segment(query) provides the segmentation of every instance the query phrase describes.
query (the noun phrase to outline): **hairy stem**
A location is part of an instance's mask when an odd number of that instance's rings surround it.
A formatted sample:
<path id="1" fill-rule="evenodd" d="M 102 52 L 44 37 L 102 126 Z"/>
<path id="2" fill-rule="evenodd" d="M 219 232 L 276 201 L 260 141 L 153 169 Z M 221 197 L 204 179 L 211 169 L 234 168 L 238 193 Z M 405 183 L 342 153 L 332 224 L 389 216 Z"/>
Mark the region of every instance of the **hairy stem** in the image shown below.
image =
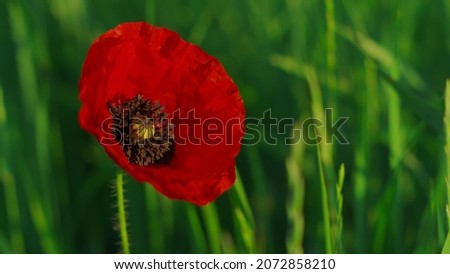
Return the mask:
<path id="1" fill-rule="evenodd" d="M 125 255 L 130 253 L 128 236 L 125 207 L 124 192 L 123 183 L 124 185 L 123 178 L 123 171 L 119 168 L 117 169 L 116 180 L 117 202 L 119 229 L 120 234 L 122 251 Z"/>

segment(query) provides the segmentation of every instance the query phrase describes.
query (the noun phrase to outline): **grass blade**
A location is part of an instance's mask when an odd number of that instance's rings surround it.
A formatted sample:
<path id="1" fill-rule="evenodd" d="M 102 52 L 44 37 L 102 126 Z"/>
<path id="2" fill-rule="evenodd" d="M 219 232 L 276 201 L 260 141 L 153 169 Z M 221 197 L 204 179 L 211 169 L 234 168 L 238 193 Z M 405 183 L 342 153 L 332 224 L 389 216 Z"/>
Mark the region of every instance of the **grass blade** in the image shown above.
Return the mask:
<path id="1" fill-rule="evenodd" d="M 343 195 L 343 191 L 345 175 L 345 168 L 344 164 L 341 164 L 338 175 L 338 184 L 336 185 L 337 203 L 337 230 L 338 230 L 335 243 L 335 253 L 341 253 L 343 250 L 343 225 L 344 221 L 343 212 L 343 203 L 344 199 Z"/>
<path id="2" fill-rule="evenodd" d="M 337 74 L 336 65 L 336 42 L 335 31 L 336 27 L 335 14 L 335 5 L 334 0 L 326 0 L 325 3 L 326 32 L 327 59 L 327 86 L 328 90 L 332 95 L 336 90 L 337 85 L 337 81 L 336 72 Z M 335 107 L 334 96 L 332 96 L 332 101 L 330 104 L 331 107 Z"/>
<path id="3" fill-rule="evenodd" d="M 301 168 L 303 161 L 305 149 L 305 142 L 300 141 L 292 147 L 290 157 L 286 159 L 286 167 L 288 178 L 288 194 L 286 206 L 288 221 L 286 243 L 287 253 L 296 254 L 304 253 L 303 242 L 305 227 L 304 207 L 305 197 L 305 183 Z"/>
<path id="4" fill-rule="evenodd" d="M 444 119 L 445 125 L 445 133 L 446 140 L 445 149 L 446 155 L 447 171 L 445 180 L 447 189 L 447 203 L 446 208 L 448 228 L 448 232 L 444 246 L 442 252 L 444 254 L 450 254 L 450 79 L 447 79 L 446 83 L 445 94 L 445 115 Z"/>
<path id="5" fill-rule="evenodd" d="M 450 231 L 447 235 L 446 240 L 444 246 L 442 250 L 442 254 L 450 254 Z"/>
<path id="6" fill-rule="evenodd" d="M 206 226 L 206 230 L 209 242 L 210 252 L 217 254 L 222 253 L 221 242 L 221 228 L 217 210 L 214 203 L 211 203 L 206 206 L 202 207 L 201 210 L 203 217 L 204 222 Z"/>
<path id="7" fill-rule="evenodd" d="M 333 253 L 332 242 L 331 228 L 330 219 L 329 206 L 328 197 L 327 184 L 326 184 L 322 161 L 321 156 L 320 147 L 318 143 L 316 146 L 317 152 L 317 159 L 319 171 L 320 181 L 320 187 L 321 199 L 323 224 L 324 228 L 325 250 L 326 253 L 329 254 Z"/>
<path id="8" fill-rule="evenodd" d="M 147 210 L 148 217 L 147 221 L 148 227 L 148 237 L 150 242 L 151 252 L 157 253 L 161 253 L 165 252 L 165 237 L 166 235 L 164 227 L 161 223 L 161 216 L 160 218 L 161 210 L 161 205 L 159 197 L 153 187 L 148 185 L 149 186 L 145 186 L 145 199 Z"/>
<path id="9" fill-rule="evenodd" d="M 186 204 L 185 206 L 187 214 L 188 222 L 191 227 L 191 233 L 192 237 L 190 239 L 191 245 L 194 253 L 199 253 L 197 254 L 205 253 L 207 252 L 207 248 L 205 234 L 203 229 L 201 225 L 201 222 L 195 207 L 194 206 L 190 204 Z"/>
<path id="10" fill-rule="evenodd" d="M 236 182 L 231 190 L 231 204 L 233 212 L 233 217 L 235 225 L 236 231 L 236 236 L 238 239 L 238 243 L 241 243 L 241 252 L 246 253 L 255 253 L 255 243 L 254 222 L 254 218 L 243 185 L 242 181 L 239 175 L 238 171 L 236 171 Z"/>
<path id="11" fill-rule="evenodd" d="M 445 115 L 444 119 L 445 127 L 445 136 L 446 140 L 445 145 L 446 161 L 447 167 L 446 178 L 445 180 L 447 188 L 447 212 L 448 228 L 450 232 L 450 79 L 447 79 L 446 83 L 445 94 Z M 448 238 L 447 236 L 447 240 L 448 242 Z"/>

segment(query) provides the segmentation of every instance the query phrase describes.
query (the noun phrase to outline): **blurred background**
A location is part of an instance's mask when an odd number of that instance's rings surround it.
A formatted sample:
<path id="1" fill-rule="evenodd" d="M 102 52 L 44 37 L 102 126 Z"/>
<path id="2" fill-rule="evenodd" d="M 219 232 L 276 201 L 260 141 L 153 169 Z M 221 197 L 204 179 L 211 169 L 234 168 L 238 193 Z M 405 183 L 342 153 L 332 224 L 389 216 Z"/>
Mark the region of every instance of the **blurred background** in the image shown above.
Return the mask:
<path id="1" fill-rule="evenodd" d="M 235 186 L 211 205 L 200 208 L 184 202 L 170 200 L 155 192 L 149 184 L 137 183 L 127 176 L 125 185 L 131 249 L 134 253 L 408 253 L 441 253 L 450 224 L 446 210 L 450 188 L 446 183 L 447 155 L 445 151 L 444 98 L 445 82 L 450 76 L 450 1 L 388 0 L 353 1 L 343 0 L 156 1 L 80 0 L 0 0 L 0 253 L 120 253 L 113 183 L 116 167 L 92 136 L 81 130 L 76 119 L 80 107 L 77 86 L 83 62 L 91 42 L 102 33 L 126 21 L 142 21 L 169 28 L 219 59 L 240 88 L 249 117 L 259 118 L 270 108 L 273 118 L 295 118 L 297 129 L 307 117 L 325 118 L 325 108 L 333 108 L 333 121 L 345 116 L 350 118 L 340 129 L 350 144 L 344 145 L 338 142 L 307 145 L 303 142 L 287 145 L 283 141 L 292 135 L 293 126 L 277 136 L 278 145 L 259 144 L 243 147 L 236 161 L 240 177 Z M 327 134 L 324 126 L 318 130 L 323 136 Z"/>

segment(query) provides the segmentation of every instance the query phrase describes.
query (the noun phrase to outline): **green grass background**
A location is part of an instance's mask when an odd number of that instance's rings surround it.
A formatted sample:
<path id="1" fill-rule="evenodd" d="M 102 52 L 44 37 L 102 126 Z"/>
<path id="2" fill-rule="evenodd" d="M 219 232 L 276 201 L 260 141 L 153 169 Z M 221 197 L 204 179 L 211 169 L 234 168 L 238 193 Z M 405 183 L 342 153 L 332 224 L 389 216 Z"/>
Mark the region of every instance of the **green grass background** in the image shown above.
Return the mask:
<path id="1" fill-rule="evenodd" d="M 236 162 L 240 177 L 233 188 L 208 207 L 199 207 L 165 198 L 147 184 L 136 183 L 126 176 L 126 196 L 131 249 L 135 253 L 415 253 L 442 253 L 450 222 L 448 211 L 450 188 L 446 183 L 449 162 L 444 148 L 450 143 L 450 127 L 444 123 L 446 78 L 450 77 L 450 0 L 386 0 L 355 1 L 349 0 L 260 0 L 186 1 L 50 0 L 46 1 L 0 0 L 0 253 L 119 253 L 114 188 L 115 166 L 94 138 L 80 129 L 77 120 L 79 105 L 77 85 L 83 61 L 93 38 L 124 21 L 144 21 L 175 30 L 185 39 L 200 46 L 220 60 L 239 87 L 249 116 L 260 118 L 268 108 L 276 118 L 292 117 L 299 123 L 309 117 L 324 118 L 324 108 L 333 108 L 335 117 L 350 117 L 342 130 L 350 144 L 283 145 L 284 138 L 290 136 L 293 128 L 278 136 L 278 145 L 271 146 L 261 142 L 254 146 L 244 146 Z M 449 239 L 444 251 L 450 252 Z M 450 107 L 450 83 L 447 100 Z M 450 110 L 445 121 L 450 123 Z M 325 134 L 323 127 L 317 133 Z"/>

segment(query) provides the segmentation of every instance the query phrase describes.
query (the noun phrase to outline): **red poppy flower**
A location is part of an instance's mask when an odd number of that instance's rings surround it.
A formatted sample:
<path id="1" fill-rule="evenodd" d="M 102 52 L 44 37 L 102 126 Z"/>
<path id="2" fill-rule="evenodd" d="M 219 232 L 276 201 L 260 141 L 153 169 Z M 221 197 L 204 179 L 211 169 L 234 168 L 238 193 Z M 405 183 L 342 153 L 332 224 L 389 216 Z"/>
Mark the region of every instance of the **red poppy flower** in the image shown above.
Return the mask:
<path id="1" fill-rule="evenodd" d="M 214 200 L 233 185 L 235 178 L 235 159 L 240 149 L 240 141 L 244 134 L 243 123 L 245 112 L 242 99 L 235 84 L 217 59 L 208 55 L 198 47 L 183 40 L 175 32 L 141 22 L 122 24 L 108 31 L 96 39 L 89 50 L 82 71 L 79 88 L 82 105 L 79 115 L 79 121 L 82 128 L 94 135 L 110 157 L 123 169 L 138 181 L 151 183 L 159 192 L 173 199 L 183 199 L 198 205 L 203 205 Z"/>

